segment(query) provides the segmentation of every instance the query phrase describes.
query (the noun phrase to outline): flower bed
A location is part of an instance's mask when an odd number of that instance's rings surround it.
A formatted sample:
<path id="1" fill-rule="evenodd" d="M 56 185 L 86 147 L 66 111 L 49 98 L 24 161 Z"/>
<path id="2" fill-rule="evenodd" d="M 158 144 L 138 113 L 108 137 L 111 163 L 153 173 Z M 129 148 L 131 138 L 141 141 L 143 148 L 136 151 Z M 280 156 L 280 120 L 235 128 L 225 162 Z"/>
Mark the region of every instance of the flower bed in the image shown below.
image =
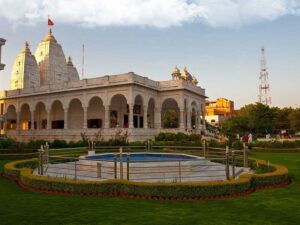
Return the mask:
<path id="1" fill-rule="evenodd" d="M 282 166 L 269 164 L 269 167 L 274 167 L 274 171 L 261 174 L 246 174 L 242 175 L 236 180 L 223 181 L 201 182 L 166 183 L 157 183 L 135 182 L 123 180 L 99 181 L 89 181 L 69 179 L 59 178 L 52 178 L 33 175 L 33 169 L 37 164 L 36 158 L 30 160 L 26 160 L 11 162 L 6 164 L 4 170 L 4 174 L 17 180 L 23 186 L 34 190 L 55 193 L 63 193 L 83 195 L 99 195 L 122 196 L 132 196 L 156 199 L 190 199 L 228 197 L 249 193 L 257 188 L 261 188 L 265 186 L 279 185 L 285 183 L 289 179 L 288 174 L 288 170 Z M 257 160 L 257 165 L 266 166 L 267 164 L 265 161 Z"/>

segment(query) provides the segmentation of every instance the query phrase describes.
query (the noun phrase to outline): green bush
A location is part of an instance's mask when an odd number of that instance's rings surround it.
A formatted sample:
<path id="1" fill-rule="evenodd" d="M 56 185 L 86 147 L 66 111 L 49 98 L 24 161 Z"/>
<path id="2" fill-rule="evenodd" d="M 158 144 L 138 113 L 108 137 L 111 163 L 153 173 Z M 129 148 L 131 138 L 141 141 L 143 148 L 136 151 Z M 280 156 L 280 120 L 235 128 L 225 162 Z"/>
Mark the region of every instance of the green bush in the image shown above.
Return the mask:
<path id="1" fill-rule="evenodd" d="M 283 148 L 283 149 L 292 148 L 296 148 L 300 147 L 300 141 L 298 140 L 296 141 L 282 141 L 284 142 L 276 141 L 256 141 L 253 143 L 253 147 L 268 148 L 274 148 L 278 149 Z"/>
<path id="2" fill-rule="evenodd" d="M 209 141 L 208 146 L 208 147 L 215 148 L 225 148 L 227 144 L 228 143 L 223 143 L 212 139 L 212 140 Z"/>
<path id="3" fill-rule="evenodd" d="M 232 144 L 231 148 L 235 150 L 242 150 L 243 148 L 243 143 L 239 141 L 236 141 L 232 142 L 231 146 Z"/>
<path id="4" fill-rule="evenodd" d="M 0 149 L 8 149 L 12 146 L 13 146 L 15 141 L 11 139 L 4 139 L 0 140 Z"/>
<path id="5" fill-rule="evenodd" d="M 192 133 L 193 134 L 187 134 L 180 132 L 176 133 L 172 133 L 166 132 L 164 133 L 160 133 L 155 137 L 155 141 L 161 142 L 165 141 L 166 142 L 179 142 L 179 143 L 192 141 L 195 142 L 201 142 L 201 135 Z"/>
<path id="6" fill-rule="evenodd" d="M 29 142 L 25 144 L 25 148 L 27 149 L 31 149 L 35 150 L 40 149 L 41 145 L 45 145 L 46 143 L 46 141 L 44 140 L 33 140 L 29 141 Z"/>
<path id="7" fill-rule="evenodd" d="M 53 148 L 65 148 L 69 147 L 67 142 L 64 140 L 54 140 L 54 141 L 50 143 L 50 147 Z"/>

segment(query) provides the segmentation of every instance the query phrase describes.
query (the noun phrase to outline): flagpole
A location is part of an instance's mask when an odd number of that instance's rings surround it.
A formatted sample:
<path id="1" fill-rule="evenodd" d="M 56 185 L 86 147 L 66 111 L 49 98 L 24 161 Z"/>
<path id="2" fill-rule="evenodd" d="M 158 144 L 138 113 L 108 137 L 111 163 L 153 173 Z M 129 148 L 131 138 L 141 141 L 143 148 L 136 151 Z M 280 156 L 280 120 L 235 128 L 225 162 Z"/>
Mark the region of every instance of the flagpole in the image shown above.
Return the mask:
<path id="1" fill-rule="evenodd" d="M 82 48 L 82 79 L 84 79 L 84 62 L 85 64 L 84 58 L 85 48 L 84 43 L 83 41 Z"/>

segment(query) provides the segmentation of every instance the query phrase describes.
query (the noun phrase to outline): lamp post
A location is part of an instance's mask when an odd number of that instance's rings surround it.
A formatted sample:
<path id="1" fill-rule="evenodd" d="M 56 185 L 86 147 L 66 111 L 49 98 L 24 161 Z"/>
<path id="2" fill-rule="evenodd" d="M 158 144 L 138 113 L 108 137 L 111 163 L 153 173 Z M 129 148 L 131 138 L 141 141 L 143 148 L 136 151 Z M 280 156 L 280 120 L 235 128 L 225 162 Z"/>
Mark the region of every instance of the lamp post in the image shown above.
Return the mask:
<path id="1" fill-rule="evenodd" d="M 3 70 L 5 66 L 5 64 L 2 64 L 1 61 L 1 48 L 4 44 L 5 45 L 6 40 L 2 38 L 0 38 L 0 70 Z"/>
<path id="2" fill-rule="evenodd" d="M 3 103 L 0 102 L 0 135 L 3 134 L 5 129 L 4 128 L 5 122 L 4 124 L 5 117 L 4 119 Z M 3 70 L 4 70 L 5 64 L 2 64 L 1 59 L 1 49 L 3 45 L 5 45 L 6 40 L 2 38 L 0 38 L 0 71 Z"/>

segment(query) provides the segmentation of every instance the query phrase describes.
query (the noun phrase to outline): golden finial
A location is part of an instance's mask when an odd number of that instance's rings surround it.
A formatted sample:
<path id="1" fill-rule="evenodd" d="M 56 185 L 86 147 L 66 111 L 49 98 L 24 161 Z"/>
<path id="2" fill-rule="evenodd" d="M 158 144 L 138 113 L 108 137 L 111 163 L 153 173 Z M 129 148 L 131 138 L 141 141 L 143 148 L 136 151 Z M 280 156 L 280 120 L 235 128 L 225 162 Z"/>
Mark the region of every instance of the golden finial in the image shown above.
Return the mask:
<path id="1" fill-rule="evenodd" d="M 195 86 L 196 85 L 198 84 L 198 80 L 197 79 L 193 74 L 192 78 L 192 82 Z"/>
<path id="2" fill-rule="evenodd" d="M 73 66 L 72 60 L 71 56 L 69 56 L 67 61 L 67 65 L 72 66 Z"/>
<path id="3" fill-rule="evenodd" d="M 29 47 L 29 43 L 26 41 L 24 45 L 23 51 L 22 52 L 24 53 L 31 54 Z"/>
<path id="4" fill-rule="evenodd" d="M 188 80 L 188 74 L 187 67 L 185 66 L 181 74 L 181 79 L 186 80 Z"/>
<path id="5" fill-rule="evenodd" d="M 173 70 L 172 74 L 171 74 L 173 79 L 179 79 L 181 74 L 180 75 L 180 71 L 176 65 L 175 68 Z"/>
<path id="6" fill-rule="evenodd" d="M 51 27 L 48 31 L 48 33 L 44 39 L 42 40 L 45 41 L 50 41 L 57 42 L 53 35 L 53 33 Z"/>

